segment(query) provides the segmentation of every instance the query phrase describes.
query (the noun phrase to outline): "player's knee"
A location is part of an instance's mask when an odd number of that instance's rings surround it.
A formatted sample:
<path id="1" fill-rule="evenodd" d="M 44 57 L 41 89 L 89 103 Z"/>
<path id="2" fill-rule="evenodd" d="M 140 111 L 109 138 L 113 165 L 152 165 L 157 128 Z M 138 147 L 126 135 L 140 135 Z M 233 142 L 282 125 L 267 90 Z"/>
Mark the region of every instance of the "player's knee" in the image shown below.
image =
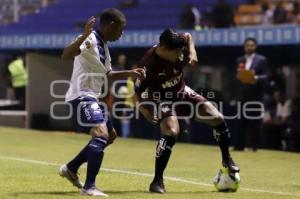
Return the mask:
<path id="1" fill-rule="evenodd" d="M 109 135 L 107 131 L 107 128 L 104 126 L 96 126 L 92 128 L 91 127 L 90 133 L 92 137 L 101 137 L 107 140 L 109 139 Z"/>
<path id="2" fill-rule="evenodd" d="M 164 125 L 162 129 L 163 134 L 166 135 L 176 138 L 177 138 L 177 137 L 179 133 L 179 129 L 176 125 L 172 125 L 169 124 L 165 125 Z"/>
<path id="3" fill-rule="evenodd" d="M 224 123 L 224 118 L 223 114 L 220 113 L 216 114 L 216 117 L 215 115 L 211 122 L 212 127 L 213 126 L 216 126 L 221 124 Z"/>

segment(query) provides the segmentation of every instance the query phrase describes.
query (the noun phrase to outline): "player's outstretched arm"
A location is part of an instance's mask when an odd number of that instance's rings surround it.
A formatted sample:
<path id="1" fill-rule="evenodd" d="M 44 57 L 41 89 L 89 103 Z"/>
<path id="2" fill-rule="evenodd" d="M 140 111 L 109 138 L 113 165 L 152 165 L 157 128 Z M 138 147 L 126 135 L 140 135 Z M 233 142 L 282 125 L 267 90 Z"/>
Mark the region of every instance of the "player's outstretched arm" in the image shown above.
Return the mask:
<path id="1" fill-rule="evenodd" d="M 61 57 L 63 61 L 70 60 L 68 59 L 72 59 L 76 56 L 80 54 L 80 46 L 84 41 L 91 33 L 93 31 L 93 27 L 95 23 L 95 19 L 96 20 L 94 16 L 93 16 L 89 18 L 85 26 L 85 30 L 84 33 L 80 36 L 73 42 L 65 48 Z"/>
<path id="2" fill-rule="evenodd" d="M 107 75 L 108 79 L 113 81 L 116 80 L 125 79 L 129 77 L 133 78 L 131 79 L 141 78 L 139 79 L 144 79 L 145 77 L 145 70 L 141 68 L 137 68 L 137 69 L 130 70 L 118 71 L 110 71 Z"/>
<path id="3" fill-rule="evenodd" d="M 185 33 L 184 34 L 184 35 L 186 38 L 188 42 L 189 56 L 189 63 L 191 66 L 195 66 L 198 62 L 197 54 L 196 51 L 194 42 L 191 34 L 187 32 Z"/>
<path id="4" fill-rule="evenodd" d="M 142 114 L 149 123 L 153 124 L 157 124 L 158 122 L 158 118 L 154 116 L 152 112 L 147 109 L 141 104 L 138 102 L 140 102 L 140 98 L 138 94 L 136 92 L 135 95 L 133 97 L 134 103 L 136 106 L 136 107 Z"/>

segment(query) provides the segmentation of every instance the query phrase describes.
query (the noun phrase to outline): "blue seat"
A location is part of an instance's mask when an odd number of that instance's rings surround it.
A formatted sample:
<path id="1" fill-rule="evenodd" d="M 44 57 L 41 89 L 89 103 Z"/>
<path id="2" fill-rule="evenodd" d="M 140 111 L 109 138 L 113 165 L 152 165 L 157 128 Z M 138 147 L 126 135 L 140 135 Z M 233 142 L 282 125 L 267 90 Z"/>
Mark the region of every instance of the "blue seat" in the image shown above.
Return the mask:
<path id="1" fill-rule="evenodd" d="M 121 0 L 58 0 L 57 3 L 50 5 L 46 8 L 42 8 L 36 13 L 22 17 L 18 23 L 0 26 L 0 33 L 47 33 L 74 32 L 76 23 L 86 21 L 89 16 L 96 15 L 106 8 L 111 7 L 117 7 L 120 1 Z M 159 29 L 161 30 L 167 27 L 176 27 L 179 20 L 180 15 L 185 4 L 190 3 L 197 7 L 201 11 L 212 7 L 218 0 L 142 0 L 138 6 L 131 8 L 124 9 L 123 11 L 127 18 L 127 29 L 134 29 L 138 30 L 151 29 Z M 230 4 L 235 5 L 246 2 L 246 0 L 227 0 Z"/>

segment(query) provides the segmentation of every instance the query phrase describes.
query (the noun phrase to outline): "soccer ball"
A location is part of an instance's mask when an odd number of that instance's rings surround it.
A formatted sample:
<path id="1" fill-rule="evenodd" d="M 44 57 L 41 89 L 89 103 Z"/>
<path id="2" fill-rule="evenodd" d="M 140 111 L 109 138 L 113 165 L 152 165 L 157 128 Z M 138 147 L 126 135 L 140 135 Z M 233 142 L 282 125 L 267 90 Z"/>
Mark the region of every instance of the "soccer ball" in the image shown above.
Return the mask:
<path id="1" fill-rule="evenodd" d="M 221 192 L 234 192 L 238 190 L 240 182 L 240 176 L 238 172 L 234 173 L 231 173 L 227 170 L 229 169 L 220 169 L 214 178 L 213 183 L 214 184 L 216 189 Z"/>

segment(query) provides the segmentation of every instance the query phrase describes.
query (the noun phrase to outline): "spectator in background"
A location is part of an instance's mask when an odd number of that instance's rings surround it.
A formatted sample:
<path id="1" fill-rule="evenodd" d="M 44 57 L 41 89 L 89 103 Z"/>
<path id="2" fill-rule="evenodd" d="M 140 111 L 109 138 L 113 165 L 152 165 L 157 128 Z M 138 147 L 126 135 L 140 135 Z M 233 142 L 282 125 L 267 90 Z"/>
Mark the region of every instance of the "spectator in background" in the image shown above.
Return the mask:
<path id="1" fill-rule="evenodd" d="M 113 66 L 113 70 L 117 70 L 116 71 L 127 69 L 126 70 L 130 68 L 130 66 L 129 68 L 127 61 L 128 63 L 127 56 L 124 54 L 122 53 L 118 55 L 117 59 L 117 63 Z"/>
<path id="2" fill-rule="evenodd" d="M 129 115 L 131 112 L 128 108 L 134 108 L 133 104 L 132 97 L 130 97 L 131 93 L 133 93 L 133 87 L 132 78 L 128 77 L 127 80 L 123 80 L 114 85 L 114 90 L 113 92 L 117 95 L 110 95 L 109 98 L 110 104 L 117 103 L 121 103 L 116 107 L 120 109 L 121 110 L 117 112 L 117 116 L 121 117 L 125 117 Z M 119 135 L 120 136 L 124 137 L 128 137 L 130 133 L 130 121 L 129 119 L 125 119 L 117 118 L 113 117 L 113 123 L 116 130 Z M 113 70 L 116 71 L 121 71 L 126 69 L 126 70 L 130 68 L 128 65 L 127 60 L 127 56 L 122 53 L 118 55 L 117 59 L 117 63 L 113 66 Z"/>
<path id="3" fill-rule="evenodd" d="M 257 43 L 254 38 L 247 38 L 244 43 L 244 47 L 245 55 L 240 57 L 236 59 L 237 69 L 237 80 L 236 84 L 238 87 L 238 99 L 242 106 L 249 102 L 262 102 L 268 76 L 267 73 L 267 59 L 263 56 L 257 53 L 256 54 Z M 239 125 L 237 137 L 237 141 L 235 144 L 235 150 L 244 150 L 246 139 L 246 137 L 250 145 L 255 152 L 258 146 L 259 141 L 260 131 L 261 119 L 252 119 L 242 114 L 240 120 L 238 121 Z M 248 111 L 250 112 L 246 112 L 248 116 L 257 117 L 261 115 L 261 112 Z M 262 107 L 256 104 L 246 106 L 249 108 L 260 108 Z M 244 109 L 242 112 L 244 113 Z"/>
<path id="4" fill-rule="evenodd" d="M 229 27 L 234 26 L 234 11 L 232 7 L 227 3 L 226 4 L 225 0 L 219 0 L 214 6 L 212 10 L 212 22 L 214 27 L 219 28 L 225 28 Z"/>
<path id="5" fill-rule="evenodd" d="M 296 24 L 300 24 L 300 6 L 299 2 L 295 1 L 293 4 L 292 20 L 292 22 Z"/>
<path id="6" fill-rule="evenodd" d="M 300 118 L 300 99 L 299 97 L 292 100 L 291 111 L 291 115 L 287 118 L 286 123 L 286 127 L 283 133 L 282 138 L 283 136 L 282 144 L 282 148 L 283 150 L 294 151 L 300 151 L 300 122 L 299 124 Z"/>
<path id="7" fill-rule="evenodd" d="M 183 11 L 180 17 L 180 21 L 178 26 L 179 26 L 180 29 L 194 29 L 200 26 L 201 15 L 198 9 L 199 8 L 197 8 L 191 4 L 186 4 L 184 7 Z"/>
<path id="8" fill-rule="evenodd" d="M 274 12 L 270 7 L 268 2 L 264 2 L 262 5 L 263 18 L 262 19 L 262 25 L 271 25 L 273 22 L 273 16 Z"/>
<path id="9" fill-rule="evenodd" d="M 14 89 L 15 99 L 19 101 L 20 107 L 20 109 L 25 110 L 26 98 L 26 88 L 28 81 L 28 77 L 27 70 L 26 70 L 23 58 L 21 56 L 17 56 L 8 66 L 8 70 L 11 82 L 12 88 Z"/>
<path id="10" fill-rule="evenodd" d="M 273 149 L 281 149 L 282 133 L 286 125 L 286 121 L 289 116 L 290 116 L 291 112 L 291 101 L 287 99 L 286 99 L 284 91 L 280 90 L 276 90 L 273 94 L 273 99 L 266 107 L 266 108 L 263 120 L 262 135 L 262 146 Z"/>
<path id="11" fill-rule="evenodd" d="M 137 6 L 139 2 L 137 1 L 139 0 L 121 0 L 119 4 L 120 9 L 130 8 L 133 7 Z"/>
<path id="12" fill-rule="evenodd" d="M 273 18 L 273 23 L 276 24 L 281 24 L 288 23 L 288 15 L 287 11 L 284 7 L 283 1 L 279 1 L 274 11 Z"/>

